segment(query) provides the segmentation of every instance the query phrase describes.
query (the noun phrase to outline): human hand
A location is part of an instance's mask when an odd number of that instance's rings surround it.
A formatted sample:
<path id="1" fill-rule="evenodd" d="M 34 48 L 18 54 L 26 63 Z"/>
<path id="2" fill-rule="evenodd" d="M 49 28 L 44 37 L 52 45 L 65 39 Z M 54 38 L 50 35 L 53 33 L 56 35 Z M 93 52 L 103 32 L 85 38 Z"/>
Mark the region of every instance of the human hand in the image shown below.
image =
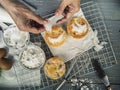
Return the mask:
<path id="1" fill-rule="evenodd" d="M 30 32 L 36 34 L 40 33 L 44 31 L 45 31 L 44 24 L 48 23 L 47 22 L 47 20 L 45 20 L 39 16 L 35 14 L 28 8 L 23 4 L 19 2 L 16 0 L 4 0 L 0 2 L 2 6 L 6 9 L 16 24 L 21 31 L 25 31 Z"/>
<path id="2" fill-rule="evenodd" d="M 64 17 L 56 22 L 59 24 L 62 23 L 68 20 L 72 15 L 78 11 L 79 11 L 80 5 L 80 0 L 62 0 L 61 4 L 57 10 L 56 11 L 55 15 L 63 15 Z"/>

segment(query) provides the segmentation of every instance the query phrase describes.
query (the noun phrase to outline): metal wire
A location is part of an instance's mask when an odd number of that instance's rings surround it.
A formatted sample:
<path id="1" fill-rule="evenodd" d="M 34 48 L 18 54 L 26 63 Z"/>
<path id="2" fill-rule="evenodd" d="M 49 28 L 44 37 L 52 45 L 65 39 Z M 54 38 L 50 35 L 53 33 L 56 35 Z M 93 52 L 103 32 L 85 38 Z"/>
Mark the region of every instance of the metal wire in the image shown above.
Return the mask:
<path id="1" fill-rule="evenodd" d="M 97 30 L 98 32 L 98 37 L 100 41 L 106 41 L 107 43 L 102 50 L 98 52 L 94 51 L 94 49 L 93 48 L 88 51 L 87 50 L 84 54 L 75 56 L 72 60 L 66 63 L 68 69 L 69 69 L 71 64 L 74 59 L 78 60 L 77 61 L 74 66 L 74 67 L 70 73 L 70 78 L 80 76 L 84 76 L 82 75 L 88 74 L 92 72 L 94 72 L 94 70 L 90 60 L 92 59 L 90 58 L 98 58 L 103 68 L 108 68 L 116 64 L 117 63 L 114 51 L 112 47 L 108 32 L 107 31 L 105 24 L 103 20 L 103 18 L 100 12 L 99 8 L 98 8 L 96 3 L 92 1 L 91 1 L 81 4 L 81 7 L 84 13 L 84 14 L 93 30 Z M 41 71 L 39 70 L 30 70 L 23 68 L 19 62 L 20 61 L 16 61 L 14 67 L 16 73 L 20 88 L 20 90 L 39 90 L 43 89 L 47 87 L 53 86 L 59 83 L 63 80 L 64 77 L 58 80 L 52 80 L 47 77 L 44 73 L 43 69 L 42 67 Z M 46 59 L 48 59 L 53 56 L 41 35 L 37 35 L 31 34 L 31 42 L 41 42 L 41 48 L 45 51 L 46 57 Z M 49 18 L 49 15 L 48 16 Z"/>

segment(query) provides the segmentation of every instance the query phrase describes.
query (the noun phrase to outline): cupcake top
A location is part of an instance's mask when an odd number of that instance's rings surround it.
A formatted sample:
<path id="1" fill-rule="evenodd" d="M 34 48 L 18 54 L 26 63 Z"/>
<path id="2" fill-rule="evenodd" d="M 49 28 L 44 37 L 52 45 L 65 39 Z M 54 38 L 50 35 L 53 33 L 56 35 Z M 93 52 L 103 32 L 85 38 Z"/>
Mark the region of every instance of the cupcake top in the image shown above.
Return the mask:
<path id="1" fill-rule="evenodd" d="M 63 27 L 57 26 L 53 26 L 52 29 L 52 31 L 48 31 L 46 32 L 44 37 L 45 39 L 45 40 L 49 46 L 51 46 L 56 47 L 61 45 L 65 42 L 66 38 L 66 32 L 61 28 Z"/>
<path id="2" fill-rule="evenodd" d="M 89 26 L 87 22 L 84 18 L 78 17 L 74 18 L 72 18 L 68 23 L 67 28 L 68 34 L 74 38 L 77 38 L 78 39 L 83 37 L 87 34 L 89 30 Z"/>
<path id="3" fill-rule="evenodd" d="M 64 75 L 66 70 L 66 67 L 63 60 L 57 57 L 53 57 L 48 60 L 47 61 L 44 66 L 44 71 L 47 76 L 52 79 L 58 79 Z"/>

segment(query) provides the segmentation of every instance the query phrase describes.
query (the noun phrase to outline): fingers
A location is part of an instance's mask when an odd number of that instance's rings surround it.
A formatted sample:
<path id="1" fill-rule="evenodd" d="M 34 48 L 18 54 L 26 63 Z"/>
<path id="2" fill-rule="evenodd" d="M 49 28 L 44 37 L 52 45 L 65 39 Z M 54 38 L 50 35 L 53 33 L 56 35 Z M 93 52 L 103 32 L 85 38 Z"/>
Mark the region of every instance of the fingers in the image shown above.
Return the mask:
<path id="1" fill-rule="evenodd" d="M 22 31 L 29 32 L 34 34 L 38 34 L 45 31 L 45 29 L 44 28 L 40 28 L 39 30 L 33 27 L 34 28 L 28 28 L 30 27 L 27 28 L 24 30 L 19 29 Z"/>
<path id="2" fill-rule="evenodd" d="M 70 17 L 71 19 L 71 16 L 75 13 L 72 12 L 68 12 L 70 13 L 66 13 L 68 14 L 61 19 L 57 21 L 57 24 L 59 24 L 63 23 L 69 19 Z"/>
<path id="3" fill-rule="evenodd" d="M 18 25 L 19 30 L 22 31 L 29 32 L 34 34 L 38 34 L 45 31 L 45 30 L 44 26 L 39 26 L 39 28 L 33 27 L 34 25 L 33 23 L 33 26 L 28 26 L 30 25 L 21 24 L 23 25 Z"/>
<path id="4" fill-rule="evenodd" d="M 64 18 L 61 19 L 56 22 L 59 24 L 60 24 L 68 20 L 73 14 L 79 10 L 80 6 L 80 0 L 62 0 L 62 2 L 57 10 L 56 9 L 55 15 L 64 15 Z"/>
<path id="5" fill-rule="evenodd" d="M 39 23 L 36 21 L 36 17 L 31 16 L 34 18 L 32 18 L 29 20 L 30 19 L 26 20 L 25 24 L 26 23 L 27 24 L 22 25 L 26 28 L 28 29 L 26 29 L 28 33 L 29 32 L 32 32 L 30 33 L 38 34 L 46 30 L 45 29 L 45 28 L 43 24 L 47 23 L 43 21 L 46 21 L 41 19 L 43 18 L 37 18 L 38 19 L 40 20 L 40 23 Z"/>
<path id="6" fill-rule="evenodd" d="M 61 19 L 56 22 L 59 24 L 64 23 L 66 21 L 70 18 L 71 18 L 71 17 L 75 12 L 74 8 L 71 6 L 67 6 L 64 11 L 63 16 L 64 14 L 64 18 Z"/>
<path id="7" fill-rule="evenodd" d="M 27 29 L 29 33 L 30 32 L 36 34 L 40 33 L 44 31 L 45 31 L 45 29 L 44 25 L 40 24 L 36 23 L 38 22 L 32 21 L 30 22 L 30 26 L 25 26 L 29 29 Z"/>
<path id="8" fill-rule="evenodd" d="M 39 16 L 34 14 L 35 13 L 31 13 L 30 15 L 30 12 L 27 16 L 31 19 L 35 21 L 40 24 L 46 24 L 48 21 L 44 19 Z"/>
<path id="9" fill-rule="evenodd" d="M 62 15 L 62 12 L 63 14 L 65 7 L 66 9 L 67 4 L 63 2 L 62 2 L 57 10 L 56 9 L 55 15 L 58 15 L 56 16 L 61 15 Z"/>
<path id="10" fill-rule="evenodd" d="M 38 34 L 45 31 L 44 27 L 42 30 L 42 28 L 38 30 L 39 29 L 34 28 L 30 28 L 29 27 L 28 32 L 35 34 Z"/>
<path id="11" fill-rule="evenodd" d="M 31 16 L 31 19 L 39 23 L 40 24 L 46 24 L 48 21 L 36 15 L 34 16 L 35 15 Z"/>

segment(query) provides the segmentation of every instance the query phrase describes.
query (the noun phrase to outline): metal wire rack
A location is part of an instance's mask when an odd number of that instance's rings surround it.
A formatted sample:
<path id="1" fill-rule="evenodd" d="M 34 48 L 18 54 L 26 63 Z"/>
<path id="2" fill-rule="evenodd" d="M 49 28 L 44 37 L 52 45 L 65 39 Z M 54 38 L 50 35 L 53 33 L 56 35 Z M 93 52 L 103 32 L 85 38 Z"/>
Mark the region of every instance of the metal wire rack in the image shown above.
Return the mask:
<path id="1" fill-rule="evenodd" d="M 63 87 L 59 90 L 105 90 L 105 88 L 103 84 L 104 83 L 99 82 L 100 80 L 93 78 L 87 77 L 83 77 L 78 79 L 74 78 L 69 81 L 66 82 L 68 83 L 65 83 L 64 87 Z M 97 82 L 97 83 L 96 84 L 96 82 Z M 53 88 L 53 90 L 54 90 L 54 89 Z"/>
<path id="2" fill-rule="evenodd" d="M 80 76 L 82 77 L 83 75 L 88 74 L 95 71 L 94 70 L 93 67 L 91 63 L 91 58 L 98 58 L 103 68 L 107 68 L 112 66 L 116 64 L 117 63 L 116 59 L 111 43 L 108 32 L 107 31 L 105 24 L 103 20 L 103 18 L 98 7 L 97 8 L 97 3 L 96 3 L 92 1 L 91 1 L 81 4 L 81 7 L 84 13 L 84 14 L 93 30 L 97 30 L 98 32 L 98 37 L 100 41 L 105 41 L 109 43 L 103 46 L 105 47 L 100 51 L 98 52 L 94 51 L 94 49 L 93 48 L 88 51 L 87 51 L 81 55 L 78 55 L 70 61 L 66 63 L 68 69 L 74 61 L 74 60 L 78 60 L 77 61 L 74 66 L 74 67 L 70 73 L 69 78 Z M 48 87 L 55 85 L 59 83 L 63 80 L 64 77 L 58 80 L 52 80 L 47 77 L 44 73 L 43 68 L 40 70 L 29 70 L 22 67 L 19 61 L 16 61 L 14 67 L 17 77 L 19 85 L 20 85 L 19 89 L 22 90 L 40 90 L 45 88 Z M 31 42 L 41 42 L 41 48 L 45 51 L 46 57 L 47 59 L 53 56 L 41 35 L 37 35 L 31 34 Z"/>

